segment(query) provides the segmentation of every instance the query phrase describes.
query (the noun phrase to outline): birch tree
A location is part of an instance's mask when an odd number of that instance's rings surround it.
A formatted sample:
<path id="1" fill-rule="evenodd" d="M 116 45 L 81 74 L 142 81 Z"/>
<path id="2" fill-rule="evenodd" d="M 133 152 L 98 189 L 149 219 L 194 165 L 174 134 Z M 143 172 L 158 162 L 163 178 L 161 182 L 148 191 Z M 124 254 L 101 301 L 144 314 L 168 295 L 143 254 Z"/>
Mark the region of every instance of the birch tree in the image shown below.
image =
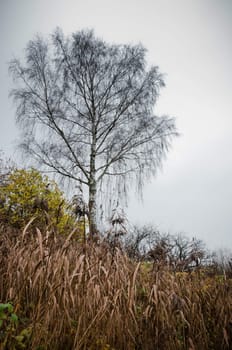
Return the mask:
<path id="1" fill-rule="evenodd" d="M 141 45 L 112 45 L 96 37 L 92 31 L 80 31 L 67 38 L 58 28 L 49 39 L 45 39 L 39 36 L 29 42 L 26 48 L 24 60 L 14 59 L 9 66 L 17 87 L 11 92 L 17 106 L 16 119 L 22 131 L 22 148 L 25 153 L 47 168 L 65 178 L 79 182 L 88 189 L 88 201 L 90 232 L 92 236 L 97 232 L 97 195 L 107 182 L 125 186 L 133 181 L 141 187 L 144 179 L 153 176 L 161 165 L 176 133 L 175 122 L 173 118 L 166 116 L 155 116 L 154 109 L 160 89 L 165 84 L 157 66 L 148 67 L 146 60 L 146 49 Z"/>

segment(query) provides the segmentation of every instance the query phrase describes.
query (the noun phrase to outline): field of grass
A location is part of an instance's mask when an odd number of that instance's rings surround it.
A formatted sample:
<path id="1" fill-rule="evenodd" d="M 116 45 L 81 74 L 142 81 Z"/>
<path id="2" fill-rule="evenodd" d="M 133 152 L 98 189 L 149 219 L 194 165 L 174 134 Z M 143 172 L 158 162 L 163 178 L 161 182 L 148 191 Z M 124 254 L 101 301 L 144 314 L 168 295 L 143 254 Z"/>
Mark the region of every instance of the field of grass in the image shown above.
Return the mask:
<path id="1" fill-rule="evenodd" d="M 0 349 L 63 350 L 75 349 L 104 350 L 133 350 L 173 350 L 177 349 L 196 350 L 232 349 L 232 280 L 221 275 L 211 274 L 207 271 L 200 270 L 189 273 L 174 273 L 161 266 L 158 270 L 152 263 L 132 261 L 118 249 L 110 250 L 106 243 L 98 244 L 91 243 L 81 244 L 75 241 L 72 237 L 64 238 L 51 233 L 38 231 L 32 232 L 22 232 L 2 227 L 0 233 L 0 306 L 9 302 L 14 308 L 0 308 Z"/>

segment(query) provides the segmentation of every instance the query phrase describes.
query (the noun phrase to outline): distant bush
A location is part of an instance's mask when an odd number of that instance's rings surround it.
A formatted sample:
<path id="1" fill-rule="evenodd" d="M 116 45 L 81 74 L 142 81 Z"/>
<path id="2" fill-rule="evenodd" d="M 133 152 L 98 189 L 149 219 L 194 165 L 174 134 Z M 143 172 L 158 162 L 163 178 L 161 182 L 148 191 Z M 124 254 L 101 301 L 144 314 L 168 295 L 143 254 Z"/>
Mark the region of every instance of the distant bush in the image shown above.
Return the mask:
<path id="1" fill-rule="evenodd" d="M 186 271 L 203 266 L 208 263 L 209 253 L 207 250 L 203 241 L 195 238 L 190 238 L 182 233 L 172 234 L 161 233 L 157 228 L 150 225 L 140 227 L 136 226 L 132 227 L 128 233 L 121 238 L 122 247 L 129 257 L 137 260 L 144 261 L 148 260 L 155 262 L 157 267 L 159 264 L 168 266 L 170 270 L 177 271 Z"/>

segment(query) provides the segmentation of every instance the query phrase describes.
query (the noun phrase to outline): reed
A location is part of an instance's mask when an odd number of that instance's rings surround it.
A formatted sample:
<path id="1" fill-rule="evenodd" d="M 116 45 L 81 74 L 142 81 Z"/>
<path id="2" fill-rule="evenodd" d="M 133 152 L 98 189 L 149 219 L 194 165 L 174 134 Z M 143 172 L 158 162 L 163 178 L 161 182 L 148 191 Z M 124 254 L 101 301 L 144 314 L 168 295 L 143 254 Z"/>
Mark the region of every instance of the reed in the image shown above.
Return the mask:
<path id="1" fill-rule="evenodd" d="M 0 233 L 0 303 L 10 302 L 14 307 L 14 311 L 18 318 L 18 323 L 10 327 L 4 319 L 0 334 L 1 349 L 17 349 L 50 350 L 89 349 L 95 350 L 118 349 L 167 350 L 184 349 L 188 350 L 209 349 L 232 349 L 232 281 L 224 276 L 210 275 L 201 270 L 189 273 L 173 273 L 164 266 L 157 270 L 148 262 L 139 263 L 129 259 L 120 249 L 110 250 L 107 245 L 89 242 L 81 244 L 72 239 L 72 233 L 67 239 L 48 232 L 43 233 L 38 230 L 30 233 L 28 228 L 22 233 L 2 226 Z"/>

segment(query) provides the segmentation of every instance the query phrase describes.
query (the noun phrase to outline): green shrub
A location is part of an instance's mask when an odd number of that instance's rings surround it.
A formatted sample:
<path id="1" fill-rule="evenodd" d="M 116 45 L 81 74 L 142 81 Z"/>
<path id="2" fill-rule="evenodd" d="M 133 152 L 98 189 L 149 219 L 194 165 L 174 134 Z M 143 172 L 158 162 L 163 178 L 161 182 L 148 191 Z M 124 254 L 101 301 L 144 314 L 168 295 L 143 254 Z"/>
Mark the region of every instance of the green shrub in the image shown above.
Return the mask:
<path id="1" fill-rule="evenodd" d="M 26 328 L 19 330 L 19 319 L 17 315 L 14 311 L 14 306 L 10 303 L 0 303 L 0 349 L 13 350 L 23 349 L 27 349 L 30 340 L 31 334 L 31 328 Z"/>

